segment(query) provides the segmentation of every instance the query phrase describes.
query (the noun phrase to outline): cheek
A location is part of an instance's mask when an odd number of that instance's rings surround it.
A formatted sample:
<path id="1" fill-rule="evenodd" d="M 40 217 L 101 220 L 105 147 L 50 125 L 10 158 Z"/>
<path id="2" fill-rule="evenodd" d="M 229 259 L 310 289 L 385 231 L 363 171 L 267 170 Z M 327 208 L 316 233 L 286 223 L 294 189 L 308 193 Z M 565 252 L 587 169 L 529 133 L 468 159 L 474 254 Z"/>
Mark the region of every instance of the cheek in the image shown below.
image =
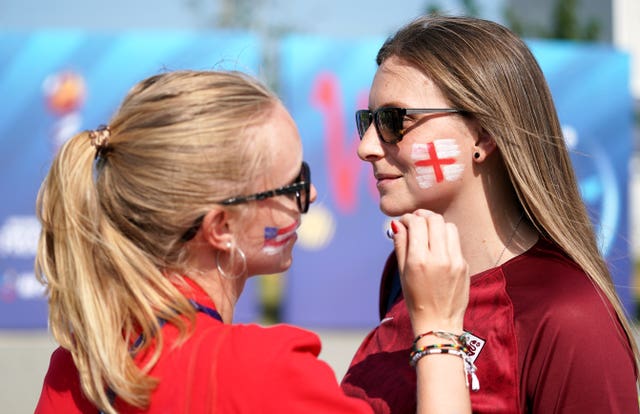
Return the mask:
<path id="1" fill-rule="evenodd" d="M 297 222 L 295 222 L 286 227 L 265 227 L 264 230 L 263 252 L 269 255 L 274 255 L 279 253 L 285 249 L 296 236 Z"/>
<path id="2" fill-rule="evenodd" d="M 417 183 L 420 188 L 427 189 L 442 183 L 460 180 L 464 170 L 464 165 L 460 161 L 461 150 L 455 139 L 437 139 L 427 143 L 413 143 L 411 150 L 411 160 L 413 164 Z"/>

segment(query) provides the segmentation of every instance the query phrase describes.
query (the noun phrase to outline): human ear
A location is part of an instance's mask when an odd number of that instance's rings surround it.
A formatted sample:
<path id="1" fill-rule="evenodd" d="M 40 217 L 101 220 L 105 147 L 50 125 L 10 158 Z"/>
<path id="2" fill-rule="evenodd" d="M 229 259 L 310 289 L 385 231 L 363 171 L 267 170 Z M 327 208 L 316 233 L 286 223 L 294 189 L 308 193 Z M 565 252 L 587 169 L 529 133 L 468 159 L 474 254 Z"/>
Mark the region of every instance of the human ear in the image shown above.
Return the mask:
<path id="1" fill-rule="evenodd" d="M 228 250 L 233 240 L 233 236 L 230 229 L 230 225 L 231 217 L 228 211 L 224 208 L 214 207 L 204 217 L 202 224 L 202 236 L 204 240 L 217 250 Z"/>
<path id="2" fill-rule="evenodd" d="M 477 139 L 473 147 L 473 161 L 480 163 L 484 161 L 487 157 L 497 149 L 497 144 L 493 138 L 485 129 L 481 129 L 478 134 Z"/>

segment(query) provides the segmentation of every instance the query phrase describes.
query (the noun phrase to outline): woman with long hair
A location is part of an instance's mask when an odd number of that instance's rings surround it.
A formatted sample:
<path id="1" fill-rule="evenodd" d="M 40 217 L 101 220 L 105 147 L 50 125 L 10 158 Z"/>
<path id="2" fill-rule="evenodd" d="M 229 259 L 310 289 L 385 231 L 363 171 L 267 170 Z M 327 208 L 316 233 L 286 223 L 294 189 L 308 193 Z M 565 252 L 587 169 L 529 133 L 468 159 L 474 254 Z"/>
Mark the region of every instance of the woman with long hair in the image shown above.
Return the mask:
<path id="1" fill-rule="evenodd" d="M 462 253 L 468 263 L 471 276 L 470 299 L 463 325 L 470 339 L 469 355 L 477 366 L 481 389 L 471 395 L 473 413 L 638 413 L 637 378 L 637 347 L 605 262 L 598 249 L 593 229 L 580 194 L 552 97 L 540 67 L 526 44 L 508 29 L 496 23 L 476 18 L 431 16 L 419 18 L 400 29 L 384 43 L 377 55 L 378 68 L 370 90 L 369 107 L 355 113 L 361 140 L 357 155 L 371 165 L 380 195 L 380 208 L 387 216 L 396 217 L 424 208 L 455 224 L 460 234 Z M 416 293 L 403 291 L 399 278 L 405 276 L 395 253 L 388 260 L 381 283 L 380 324 L 362 344 L 341 384 L 346 393 L 368 401 L 378 413 L 402 413 L 415 411 L 415 375 L 405 360 L 415 334 L 404 302 Z M 443 242 L 430 238 L 429 245 Z"/>

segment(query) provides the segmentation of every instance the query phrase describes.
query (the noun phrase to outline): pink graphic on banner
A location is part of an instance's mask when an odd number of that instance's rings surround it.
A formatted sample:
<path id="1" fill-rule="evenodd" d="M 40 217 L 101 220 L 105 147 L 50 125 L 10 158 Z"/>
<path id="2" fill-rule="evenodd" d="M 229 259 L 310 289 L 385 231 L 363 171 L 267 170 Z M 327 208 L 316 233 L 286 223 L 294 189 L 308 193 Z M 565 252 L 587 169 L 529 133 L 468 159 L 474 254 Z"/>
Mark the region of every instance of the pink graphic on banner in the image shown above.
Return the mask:
<path id="1" fill-rule="evenodd" d="M 338 77 L 334 73 L 326 72 L 318 75 L 314 82 L 311 98 L 312 105 L 319 109 L 323 116 L 323 121 L 327 161 L 327 171 L 330 187 L 338 210 L 343 213 L 353 212 L 356 207 L 358 193 L 356 189 L 363 164 L 357 157 L 357 150 L 358 140 L 354 137 L 346 140 L 346 126 L 340 86 Z M 355 130 L 353 124 L 350 124 L 350 130 Z"/>
<path id="2" fill-rule="evenodd" d="M 428 188 L 438 183 L 445 181 L 454 181 L 460 178 L 464 169 L 463 165 L 456 162 L 456 157 L 460 155 L 459 147 L 454 139 L 440 139 L 424 144 L 413 144 L 411 157 L 415 162 L 418 185 L 422 188 Z"/>

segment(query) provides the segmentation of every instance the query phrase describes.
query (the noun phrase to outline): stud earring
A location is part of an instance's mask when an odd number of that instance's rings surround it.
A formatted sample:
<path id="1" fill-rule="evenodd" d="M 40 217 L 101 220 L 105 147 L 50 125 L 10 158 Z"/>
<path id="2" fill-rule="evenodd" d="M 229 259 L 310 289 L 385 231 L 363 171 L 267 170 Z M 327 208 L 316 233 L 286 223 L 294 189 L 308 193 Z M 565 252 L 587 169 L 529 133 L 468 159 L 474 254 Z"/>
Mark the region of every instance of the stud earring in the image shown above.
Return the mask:
<path id="1" fill-rule="evenodd" d="M 473 156 L 475 159 L 479 159 L 480 157 L 480 153 L 476 151 L 477 152 L 474 152 Z"/>

